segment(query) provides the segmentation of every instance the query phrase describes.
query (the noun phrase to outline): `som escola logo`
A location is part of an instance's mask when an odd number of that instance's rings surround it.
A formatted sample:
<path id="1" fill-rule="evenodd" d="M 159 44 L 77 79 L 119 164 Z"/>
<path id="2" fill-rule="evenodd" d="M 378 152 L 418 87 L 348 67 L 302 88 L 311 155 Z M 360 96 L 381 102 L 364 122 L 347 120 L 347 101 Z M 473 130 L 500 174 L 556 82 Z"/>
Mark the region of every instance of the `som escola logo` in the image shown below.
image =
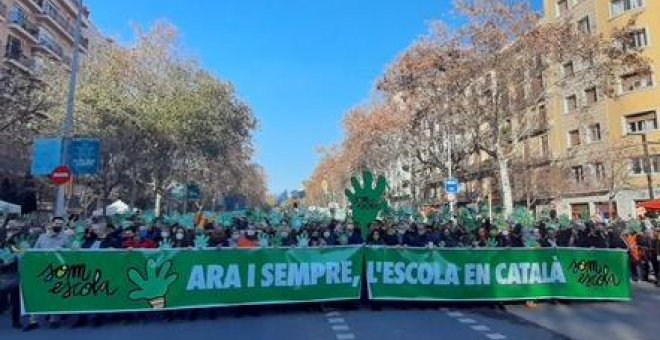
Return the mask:
<path id="1" fill-rule="evenodd" d="M 104 278 L 101 269 L 90 269 L 84 264 L 62 264 L 64 265 L 48 264 L 36 277 L 51 287 L 47 290 L 53 295 L 66 299 L 77 297 L 98 296 L 102 295 L 109 296 L 115 295 L 118 289 L 111 284 L 110 280 Z"/>

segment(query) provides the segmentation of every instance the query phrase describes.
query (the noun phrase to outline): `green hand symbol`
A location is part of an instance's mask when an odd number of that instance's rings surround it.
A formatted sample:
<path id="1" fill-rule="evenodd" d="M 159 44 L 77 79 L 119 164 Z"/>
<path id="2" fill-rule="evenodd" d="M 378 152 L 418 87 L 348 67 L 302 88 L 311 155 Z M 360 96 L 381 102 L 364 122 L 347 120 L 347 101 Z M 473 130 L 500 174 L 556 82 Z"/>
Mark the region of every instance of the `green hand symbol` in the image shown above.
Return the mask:
<path id="1" fill-rule="evenodd" d="M 348 243 L 348 236 L 345 232 L 341 232 L 338 236 L 337 240 L 340 245 L 347 245 Z"/>
<path id="2" fill-rule="evenodd" d="M 194 244 L 195 248 L 200 249 L 207 248 L 209 243 L 209 238 L 207 235 L 203 234 L 199 234 L 195 237 Z"/>
<path id="3" fill-rule="evenodd" d="M 169 250 L 167 249 L 172 249 L 173 247 L 171 240 L 168 238 L 169 239 L 165 239 L 161 241 L 160 240 L 159 247 L 160 249 Z"/>
<path id="4" fill-rule="evenodd" d="M 348 189 L 344 190 L 346 195 L 351 204 L 353 212 L 353 220 L 361 227 L 364 236 L 367 233 L 369 226 L 377 217 L 379 212 L 387 208 L 387 204 L 383 196 L 388 185 L 386 180 L 383 176 L 379 176 L 375 189 L 373 186 L 374 182 L 372 173 L 368 171 L 363 171 L 363 184 L 362 186 L 356 177 L 352 177 L 351 180 L 354 191 L 353 193 Z"/>
<path id="5" fill-rule="evenodd" d="M 268 234 L 264 232 L 262 233 L 260 233 L 258 237 L 259 245 L 262 248 L 266 248 L 270 246 L 270 238 Z"/>
<path id="6" fill-rule="evenodd" d="M 16 259 L 15 255 L 13 254 L 8 250 L 3 248 L 4 249 L 0 249 L 0 261 L 6 264 L 10 264 L 14 262 Z"/>
<path id="7" fill-rule="evenodd" d="M 305 248 L 309 246 L 309 244 L 310 240 L 308 235 L 307 232 L 303 232 L 301 235 L 297 236 L 298 246 L 301 248 Z"/>
<path id="8" fill-rule="evenodd" d="M 139 271 L 134 268 L 129 269 L 128 274 L 130 281 L 139 287 L 139 289 L 132 291 L 128 297 L 132 300 L 147 300 L 153 309 L 163 309 L 166 305 L 165 297 L 171 284 L 178 278 L 178 274 L 170 272 L 172 261 L 166 261 L 159 266 L 158 262 L 153 259 L 149 259 L 146 268 L 146 277 L 142 276 Z"/>
<path id="9" fill-rule="evenodd" d="M 498 243 L 495 237 L 490 237 L 487 243 L 487 246 L 490 248 L 496 248 L 498 244 Z"/>

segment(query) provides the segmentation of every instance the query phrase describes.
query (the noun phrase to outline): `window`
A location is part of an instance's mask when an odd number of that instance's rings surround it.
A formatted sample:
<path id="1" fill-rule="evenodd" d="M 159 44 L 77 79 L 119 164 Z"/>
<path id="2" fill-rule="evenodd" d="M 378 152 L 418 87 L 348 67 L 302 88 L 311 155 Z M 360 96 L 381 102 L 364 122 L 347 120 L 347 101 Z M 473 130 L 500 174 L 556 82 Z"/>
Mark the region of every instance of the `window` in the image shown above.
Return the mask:
<path id="1" fill-rule="evenodd" d="M 605 176 L 605 169 L 603 163 L 593 163 L 592 165 L 594 176 L 597 180 L 602 180 Z"/>
<path id="2" fill-rule="evenodd" d="M 591 142 L 597 142 L 602 140 L 601 129 L 600 124 L 594 124 L 590 126 L 589 127 L 589 137 Z"/>
<path id="3" fill-rule="evenodd" d="M 631 173 L 636 175 L 643 174 L 645 173 L 644 168 L 644 162 L 642 158 L 634 158 L 632 159 L 631 160 Z"/>
<path id="4" fill-rule="evenodd" d="M 557 3 L 558 17 L 567 13 L 569 8 L 568 1 L 569 0 L 558 0 Z"/>
<path id="5" fill-rule="evenodd" d="M 647 33 L 646 29 L 633 30 L 625 40 L 624 46 L 629 49 L 636 49 L 634 50 L 645 48 L 648 44 L 648 40 Z"/>
<path id="6" fill-rule="evenodd" d="M 655 111 L 651 111 L 628 116 L 625 117 L 625 122 L 627 126 L 627 133 L 638 133 L 656 129 L 658 128 L 657 120 L 657 116 Z"/>
<path id="7" fill-rule="evenodd" d="M 584 182 L 585 176 L 584 178 L 584 173 L 583 166 L 573 166 L 572 169 L 573 178 L 575 183 L 580 183 Z"/>
<path id="8" fill-rule="evenodd" d="M 576 95 L 572 95 L 565 98 L 565 113 L 570 113 L 576 111 L 578 107 L 577 101 L 577 97 Z"/>
<path id="9" fill-rule="evenodd" d="M 585 91 L 586 102 L 587 106 L 590 106 L 597 102 L 598 102 L 598 96 L 597 91 L 595 87 L 593 87 L 586 90 Z"/>
<path id="10" fill-rule="evenodd" d="M 568 62 L 563 65 L 563 73 L 564 77 L 572 77 L 575 75 L 574 64 L 572 61 L 570 62 Z"/>
<path id="11" fill-rule="evenodd" d="M 541 143 L 542 151 L 542 155 L 545 157 L 549 156 L 550 154 L 549 138 L 547 134 L 541 137 Z"/>
<path id="12" fill-rule="evenodd" d="M 14 59 L 18 59 L 23 53 L 22 43 L 20 39 L 16 39 L 18 38 L 12 36 L 8 36 L 8 39 L 6 47 L 6 56 L 9 58 Z"/>
<path id="13" fill-rule="evenodd" d="M 638 8 L 644 6 L 644 0 L 611 0 L 611 14 L 613 17 L 621 14 L 627 11 Z"/>
<path id="14" fill-rule="evenodd" d="M 578 28 L 580 32 L 587 34 L 591 33 L 591 31 L 590 20 L 588 16 L 585 16 L 585 17 L 579 20 L 578 23 Z"/>
<path id="15" fill-rule="evenodd" d="M 13 23 L 21 25 L 25 24 L 28 18 L 26 11 L 21 7 L 15 4 L 12 9 L 10 13 L 10 21 Z"/>
<path id="16" fill-rule="evenodd" d="M 632 174 L 638 175 L 645 174 L 646 170 L 645 159 L 642 157 L 635 157 L 630 160 L 631 170 Z M 649 169 L 651 173 L 660 173 L 660 155 L 651 155 L 649 158 L 649 164 L 650 168 Z"/>
<path id="17" fill-rule="evenodd" d="M 640 73 L 633 73 L 625 75 L 621 77 L 621 92 L 625 93 L 629 92 L 643 89 L 653 87 L 653 78 L 651 72 L 642 74 Z"/>
<path id="18" fill-rule="evenodd" d="M 573 147 L 581 145 L 580 135 L 579 130 L 576 129 L 574 130 L 569 131 L 569 147 Z"/>

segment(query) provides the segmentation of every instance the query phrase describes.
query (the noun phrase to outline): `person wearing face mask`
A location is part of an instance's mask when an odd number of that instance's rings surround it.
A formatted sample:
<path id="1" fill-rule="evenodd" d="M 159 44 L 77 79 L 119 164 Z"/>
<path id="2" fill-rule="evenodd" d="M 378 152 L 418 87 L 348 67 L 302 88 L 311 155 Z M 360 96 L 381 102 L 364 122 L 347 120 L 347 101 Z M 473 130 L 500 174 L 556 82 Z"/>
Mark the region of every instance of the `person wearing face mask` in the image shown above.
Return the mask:
<path id="1" fill-rule="evenodd" d="M 177 225 L 177 226 L 173 227 L 172 232 L 173 239 L 172 240 L 172 244 L 173 248 L 185 248 L 192 247 L 192 242 L 187 230 L 183 227 Z"/>
<path id="2" fill-rule="evenodd" d="M 355 228 L 354 224 L 350 223 L 347 226 L 348 240 L 348 244 L 351 245 L 360 245 L 364 243 L 364 240 L 361 234 L 361 230 L 356 228 Z"/>
<path id="3" fill-rule="evenodd" d="M 381 232 L 379 229 L 375 229 L 377 230 L 372 231 L 371 235 L 370 235 L 368 243 L 371 245 L 377 246 L 381 246 L 385 244 L 384 241 L 381 236 Z"/>
<path id="4" fill-rule="evenodd" d="M 244 232 L 242 236 L 239 239 L 238 244 L 238 248 L 249 249 L 257 248 L 259 244 L 258 243 L 256 229 L 254 226 L 250 225 Z"/>
<path id="5" fill-rule="evenodd" d="M 383 241 L 386 246 L 395 246 L 399 245 L 399 239 L 397 235 L 397 229 L 392 225 L 390 225 L 390 226 L 386 228 L 385 234 L 383 237 Z"/>
<path id="6" fill-rule="evenodd" d="M 295 235 L 294 235 L 288 227 L 284 227 L 279 232 L 279 236 L 281 239 L 281 246 L 284 247 L 292 247 L 296 246 L 297 242 Z"/>
<path id="7" fill-rule="evenodd" d="M 233 229 L 231 233 L 231 235 L 228 241 L 228 246 L 232 248 L 234 248 L 238 247 L 238 244 L 241 237 L 240 231 L 236 229 Z"/>
<path id="8" fill-rule="evenodd" d="M 67 235 L 63 233 L 64 219 L 55 217 L 47 228 L 46 233 L 40 235 L 36 242 L 34 246 L 35 249 L 43 249 L 54 250 L 58 249 L 65 248 L 68 243 L 69 239 Z"/>
<path id="9" fill-rule="evenodd" d="M 52 219 L 50 226 L 48 225 L 46 233 L 39 236 L 33 248 L 35 249 L 56 250 L 65 248 L 69 242 L 69 237 L 63 233 L 64 221 L 61 217 L 56 217 Z M 30 314 L 28 324 L 22 329 L 27 332 L 36 329 L 39 327 L 38 319 L 33 315 Z M 51 328 L 59 328 L 59 317 L 52 315 L 47 317 Z"/>
<path id="10" fill-rule="evenodd" d="M 21 329 L 20 298 L 18 264 L 18 260 L 9 261 L 5 263 L 0 259 L 0 303 L 5 305 L 0 307 L 0 313 L 7 306 L 11 306 L 11 312 L 12 328 Z M 5 240 L 0 240 L 0 248 L 4 247 L 8 251 L 12 253 L 16 252 L 19 248 L 19 240 L 23 237 L 22 228 L 19 224 L 12 220 L 6 225 L 6 231 Z"/>
<path id="11" fill-rule="evenodd" d="M 321 237 L 319 239 L 319 245 L 322 246 L 335 246 L 336 244 L 336 240 L 333 235 L 331 231 L 331 229 L 327 228 L 322 231 Z"/>

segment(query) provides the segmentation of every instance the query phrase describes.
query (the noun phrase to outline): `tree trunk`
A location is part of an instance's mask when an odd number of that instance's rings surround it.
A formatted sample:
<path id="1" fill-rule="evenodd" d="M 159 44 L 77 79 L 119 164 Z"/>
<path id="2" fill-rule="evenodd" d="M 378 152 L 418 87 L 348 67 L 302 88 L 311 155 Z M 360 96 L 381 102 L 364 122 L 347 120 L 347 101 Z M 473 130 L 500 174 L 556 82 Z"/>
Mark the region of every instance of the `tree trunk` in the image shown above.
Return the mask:
<path id="1" fill-rule="evenodd" d="M 508 165 L 508 161 L 499 157 L 498 157 L 497 161 L 499 169 L 500 175 L 500 179 L 502 198 L 502 203 L 504 211 L 504 215 L 508 217 L 512 214 L 513 210 L 513 203 L 512 190 Z"/>

